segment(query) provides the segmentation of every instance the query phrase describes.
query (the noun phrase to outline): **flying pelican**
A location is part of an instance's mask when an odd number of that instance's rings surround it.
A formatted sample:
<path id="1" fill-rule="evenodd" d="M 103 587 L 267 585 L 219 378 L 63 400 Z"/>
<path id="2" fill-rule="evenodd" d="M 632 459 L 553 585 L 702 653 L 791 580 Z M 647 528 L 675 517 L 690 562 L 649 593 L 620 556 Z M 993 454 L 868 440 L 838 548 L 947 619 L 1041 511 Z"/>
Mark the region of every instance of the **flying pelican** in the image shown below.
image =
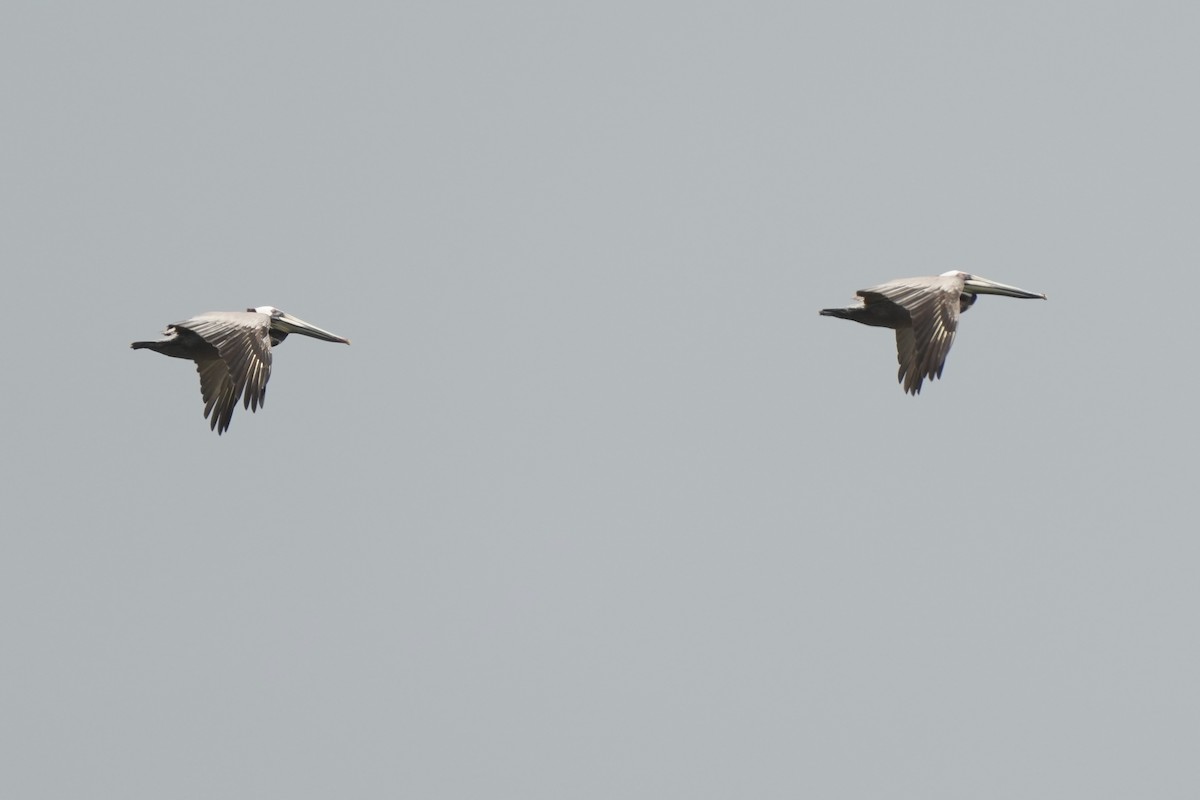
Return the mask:
<path id="1" fill-rule="evenodd" d="M 234 408 L 244 392 L 244 407 L 255 411 L 265 403 L 265 389 L 270 376 L 272 360 L 272 347 L 279 345 L 292 332 L 328 341 L 349 344 L 349 340 L 314 326 L 271 306 L 262 306 L 242 312 L 207 312 L 166 327 L 163 340 L 132 342 L 132 349 L 150 349 L 168 356 L 194 360 L 199 374 L 206 419 L 211 417 L 210 428 L 220 434 L 228 429 Z"/>
<path id="2" fill-rule="evenodd" d="M 899 365 L 898 378 L 903 384 L 905 393 L 919 394 L 924 379 L 940 378 L 946 357 L 954 339 L 959 316 L 974 304 L 978 294 L 991 294 L 1030 299 L 1045 299 L 1046 295 L 1026 291 L 959 271 L 949 271 L 939 276 L 897 279 L 857 292 L 858 304 L 849 308 L 823 309 L 819 314 L 852 320 L 867 325 L 895 328 Z"/>

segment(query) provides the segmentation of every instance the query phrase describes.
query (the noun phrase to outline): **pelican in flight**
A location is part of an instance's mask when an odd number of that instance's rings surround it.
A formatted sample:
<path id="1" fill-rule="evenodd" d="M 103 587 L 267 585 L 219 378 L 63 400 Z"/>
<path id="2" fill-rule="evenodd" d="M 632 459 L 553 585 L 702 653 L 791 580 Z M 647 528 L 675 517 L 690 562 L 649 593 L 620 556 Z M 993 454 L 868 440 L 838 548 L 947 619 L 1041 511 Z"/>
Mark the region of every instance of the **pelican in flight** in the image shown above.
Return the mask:
<path id="1" fill-rule="evenodd" d="M 132 342 L 132 349 L 150 349 L 171 357 L 194 360 L 199 374 L 206 418 L 210 418 L 210 428 L 220 434 L 228 429 L 233 411 L 239 399 L 244 395 L 244 407 L 253 411 L 265 404 L 265 389 L 271 373 L 272 348 L 279 345 L 292 332 L 328 341 L 349 344 L 349 340 L 312 325 L 271 306 L 262 306 L 242 312 L 207 312 L 168 326 L 162 340 Z"/>
<path id="2" fill-rule="evenodd" d="M 866 325 L 895 328 L 899 365 L 898 378 L 906 393 L 919 394 L 924 378 L 940 378 L 948 352 L 953 342 L 960 315 L 974 304 L 979 294 L 990 294 L 1029 299 L 1045 299 L 1045 295 L 1026 291 L 959 271 L 950 271 L 939 276 L 897 279 L 857 292 L 857 304 L 847 308 L 823 309 L 819 314 L 852 320 Z"/>

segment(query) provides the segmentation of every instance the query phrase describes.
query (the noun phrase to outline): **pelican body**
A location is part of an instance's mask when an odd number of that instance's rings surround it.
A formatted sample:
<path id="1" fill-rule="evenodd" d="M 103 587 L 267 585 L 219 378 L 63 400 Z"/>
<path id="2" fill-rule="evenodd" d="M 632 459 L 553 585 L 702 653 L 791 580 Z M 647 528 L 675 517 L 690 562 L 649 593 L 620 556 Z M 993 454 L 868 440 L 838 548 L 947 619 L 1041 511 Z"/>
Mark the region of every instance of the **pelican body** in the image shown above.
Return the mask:
<path id="1" fill-rule="evenodd" d="M 221 434 L 229 427 L 233 411 L 239 399 L 244 397 L 244 407 L 254 412 L 265 403 L 265 389 L 271 373 L 272 348 L 284 341 L 289 334 L 296 333 L 327 341 L 350 344 L 349 340 L 312 325 L 271 306 L 262 306 L 242 312 L 207 312 L 168 326 L 162 340 L 132 342 L 132 349 L 150 349 L 168 356 L 195 361 L 205 405 L 204 417 L 210 419 L 210 428 Z"/>
<path id="2" fill-rule="evenodd" d="M 856 297 L 858 304 L 847 308 L 822 309 L 819 314 L 852 320 L 867 325 L 891 328 L 896 331 L 897 351 L 899 365 L 898 378 L 906 393 L 919 394 L 924 379 L 940 378 L 948 352 L 953 342 L 959 317 L 976 302 L 978 295 L 989 294 L 1028 299 L 1045 299 L 1045 295 L 1031 292 L 959 271 L 950 271 L 939 276 L 898 279 L 859 291 Z"/>

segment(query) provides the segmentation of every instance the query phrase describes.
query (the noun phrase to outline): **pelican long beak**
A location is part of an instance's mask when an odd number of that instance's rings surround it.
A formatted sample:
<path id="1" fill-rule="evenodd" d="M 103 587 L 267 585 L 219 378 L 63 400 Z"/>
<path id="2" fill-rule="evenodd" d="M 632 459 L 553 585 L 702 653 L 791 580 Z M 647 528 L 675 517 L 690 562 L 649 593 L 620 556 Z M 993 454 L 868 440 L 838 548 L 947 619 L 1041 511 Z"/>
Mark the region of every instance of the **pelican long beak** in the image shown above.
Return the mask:
<path id="1" fill-rule="evenodd" d="M 1028 299 L 1047 299 L 1045 294 L 1029 292 L 1015 287 L 996 282 L 976 276 L 972 276 L 964 281 L 964 291 L 976 294 L 989 294 Z"/>
<path id="2" fill-rule="evenodd" d="M 287 313 L 283 314 L 272 321 L 271 326 L 283 332 L 301 334 L 326 341 L 349 344 L 351 340 L 336 335 L 306 322 Z"/>

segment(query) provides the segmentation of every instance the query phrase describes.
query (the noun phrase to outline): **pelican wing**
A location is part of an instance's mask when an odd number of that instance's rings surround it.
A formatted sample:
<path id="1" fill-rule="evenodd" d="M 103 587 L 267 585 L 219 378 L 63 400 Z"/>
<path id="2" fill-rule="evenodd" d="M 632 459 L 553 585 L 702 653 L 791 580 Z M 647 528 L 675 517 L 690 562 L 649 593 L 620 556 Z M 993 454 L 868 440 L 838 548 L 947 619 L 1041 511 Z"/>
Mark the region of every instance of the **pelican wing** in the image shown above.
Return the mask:
<path id="1" fill-rule="evenodd" d="M 218 356 L 214 350 L 212 356 L 196 359 L 197 371 L 200 375 L 202 396 L 205 404 L 204 418 L 210 418 L 210 428 L 221 434 L 228 429 L 233 411 L 237 401 L 233 381 L 226 363 Z"/>
<path id="2" fill-rule="evenodd" d="M 940 276 L 936 278 L 903 279 L 860 291 L 865 303 L 889 303 L 906 310 L 912 325 L 896 328 L 897 356 L 899 364 L 898 379 L 903 382 L 905 392 L 919 394 L 924 379 L 940 378 L 946 357 L 954 339 L 959 313 L 962 282 L 955 278 Z"/>
<path id="3" fill-rule="evenodd" d="M 272 359 L 270 335 L 270 317 L 254 312 L 210 312 L 176 324 L 193 332 L 215 348 L 227 374 L 222 376 L 216 366 L 198 363 L 207 414 L 210 402 L 224 410 L 224 404 L 229 405 L 222 424 L 226 430 L 233 407 L 244 394 L 244 407 L 255 411 L 265 403 L 265 388 L 270 376 Z M 206 389 L 206 375 L 211 386 Z"/>
<path id="4" fill-rule="evenodd" d="M 911 326 L 896 328 L 897 359 L 899 363 L 898 378 L 903 384 L 905 392 L 915 394 L 919 393 L 923 379 L 923 374 L 914 366 L 919 360 L 915 337 Z"/>

